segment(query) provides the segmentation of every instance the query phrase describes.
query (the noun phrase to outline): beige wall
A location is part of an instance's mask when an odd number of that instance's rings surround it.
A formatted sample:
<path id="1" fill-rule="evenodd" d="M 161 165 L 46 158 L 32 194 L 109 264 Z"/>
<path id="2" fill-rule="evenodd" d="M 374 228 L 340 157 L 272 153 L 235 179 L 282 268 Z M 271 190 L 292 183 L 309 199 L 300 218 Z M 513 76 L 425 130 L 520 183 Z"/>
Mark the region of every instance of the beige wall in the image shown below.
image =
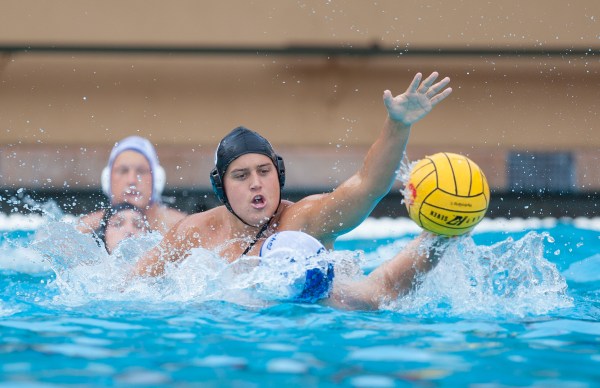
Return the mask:
<path id="1" fill-rule="evenodd" d="M 47 187 L 94 187 L 111 145 L 123 136 L 135 133 L 148 137 L 157 145 L 172 187 L 207 186 L 214 145 L 228 130 L 241 123 L 265 134 L 287 158 L 290 186 L 330 186 L 354 171 L 379 130 L 385 114 L 380 98 L 384 88 L 400 94 L 416 71 L 429 72 L 436 70 L 452 78 L 453 95 L 413 129 L 408 152 L 412 160 L 442 150 L 462 152 L 472 156 L 485 170 L 493 187 L 502 189 L 506 183 L 505 154 L 511 150 L 574 150 L 578 156 L 578 182 L 582 188 L 600 188 L 600 175 L 596 168 L 600 147 L 600 122 L 597 114 L 600 102 L 600 73 L 597 1 L 557 2 L 550 7 L 546 1 L 486 3 L 478 1 L 444 2 L 396 1 L 368 2 L 252 2 L 142 1 L 125 2 L 68 1 L 60 2 L 7 1 L 0 5 L 0 46 L 18 45 L 264 47 L 283 48 L 291 45 L 347 47 L 366 47 L 375 43 L 385 49 L 409 50 L 407 55 L 369 57 L 268 55 L 178 55 L 72 52 L 26 52 L 5 50 L 0 57 L 0 173 L 4 186 Z M 412 56 L 410 49 L 451 49 L 526 50 L 520 55 Z M 534 54 L 544 50 L 564 50 L 564 56 Z M 590 50 L 588 55 L 569 55 L 569 50 Z"/>
<path id="2" fill-rule="evenodd" d="M 385 46 L 410 47 L 430 46 L 435 48 L 453 45 L 493 47 L 554 47 L 563 48 L 572 46 L 594 47 L 598 45 L 598 5 L 595 0 L 557 1 L 533 0 L 529 1 L 509 0 L 495 3 L 476 0 L 449 1 L 413 0 L 379 0 L 375 2 L 318 0 L 308 1 L 265 0 L 261 1 L 225 0 L 218 1 L 176 0 L 167 2 L 160 0 L 106 1 L 84 0 L 42 1 L 34 0 L 7 0 L 2 2 L 0 16 L 0 34 L 3 42 L 49 43 L 207 44 L 226 45 L 230 44 L 269 45 L 306 44 L 370 44 L 375 42 Z"/>

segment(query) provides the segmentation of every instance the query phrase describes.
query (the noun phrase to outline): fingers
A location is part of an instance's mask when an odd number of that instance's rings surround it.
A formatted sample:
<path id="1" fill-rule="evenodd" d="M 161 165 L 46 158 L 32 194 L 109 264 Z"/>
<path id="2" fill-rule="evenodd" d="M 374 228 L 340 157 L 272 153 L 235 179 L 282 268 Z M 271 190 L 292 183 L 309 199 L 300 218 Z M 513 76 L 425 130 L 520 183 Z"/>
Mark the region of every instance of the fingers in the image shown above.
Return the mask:
<path id="1" fill-rule="evenodd" d="M 432 74 L 425 79 L 422 83 L 420 87 L 418 87 L 418 91 L 422 93 L 426 93 L 431 86 L 435 81 L 439 75 L 439 73 L 437 72 L 433 72 Z"/>
<path id="2" fill-rule="evenodd" d="M 433 84 L 439 75 L 437 72 L 433 72 L 430 76 L 425 79 L 421 85 L 418 90 L 426 95 L 430 100 L 432 107 L 436 105 L 450 95 L 452 91 L 452 88 L 446 88 L 450 81 L 450 77 L 446 77 L 437 83 Z"/>
<path id="3" fill-rule="evenodd" d="M 383 100 L 386 107 L 387 108 L 389 109 L 392 104 L 393 100 L 393 96 L 390 90 L 385 90 L 383 94 Z"/>
<path id="4" fill-rule="evenodd" d="M 436 105 L 450 95 L 452 91 L 452 88 L 447 88 L 442 92 L 436 95 L 432 98 L 430 100 L 432 107 Z"/>
<path id="5" fill-rule="evenodd" d="M 411 83 L 408 88 L 407 87 L 406 93 L 413 93 L 417 92 L 420 83 L 422 78 L 422 74 L 421 73 L 417 73 L 414 77 Z"/>
<path id="6" fill-rule="evenodd" d="M 426 95 L 430 98 L 434 96 L 438 93 L 449 84 L 450 80 L 449 76 L 444 78 L 444 79 L 432 86 L 427 90 Z"/>
<path id="7" fill-rule="evenodd" d="M 419 73 L 416 74 L 408 87 L 405 93 L 408 94 L 420 93 L 425 95 L 431 102 L 434 105 L 440 102 L 453 92 L 451 88 L 444 89 L 450 83 L 450 78 L 446 77 L 434 84 L 439 75 L 439 72 L 432 72 L 426 79 L 421 82 L 423 74 Z M 390 90 L 385 90 L 384 93 L 383 98 L 385 105 L 389 108 L 393 102 L 393 96 Z M 439 92 L 443 90 L 443 92 Z"/>

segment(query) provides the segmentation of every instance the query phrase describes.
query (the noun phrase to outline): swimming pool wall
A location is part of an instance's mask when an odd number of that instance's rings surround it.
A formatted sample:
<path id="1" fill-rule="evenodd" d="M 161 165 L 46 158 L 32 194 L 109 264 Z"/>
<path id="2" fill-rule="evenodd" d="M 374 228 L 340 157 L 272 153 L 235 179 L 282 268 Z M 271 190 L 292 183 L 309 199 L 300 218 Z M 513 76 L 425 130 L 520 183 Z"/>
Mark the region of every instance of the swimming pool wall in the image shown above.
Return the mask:
<path id="1" fill-rule="evenodd" d="M 599 192 L 579 193 L 545 193 L 539 194 L 492 191 L 489 209 L 485 218 L 539 218 L 552 217 L 556 218 L 597 217 L 600 213 L 600 196 Z M 50 203 L 62 213 L 76 215 L 87 213 L 106 204 L 106 196 L 99 190 L 56 190 L 46 189 L 26 190 L 2 189 L 0 193 L 0 212 L 5 214 L 39 212 L 39 206 L 46 206 Z M 164 192 L 165 201 L 168 205 L 190 213 L 207 210 L 220 204 L 212 191 L 195 189 L 177 190 L 170 189 Z M 401 193 L 397 190 L 394 190 L 381 200 L 372 213 L 371 217 L 408 217 Z M 296 201 L 308 195 L 320 192 L 307 190 L 284 190 L 283 198 Z"/>

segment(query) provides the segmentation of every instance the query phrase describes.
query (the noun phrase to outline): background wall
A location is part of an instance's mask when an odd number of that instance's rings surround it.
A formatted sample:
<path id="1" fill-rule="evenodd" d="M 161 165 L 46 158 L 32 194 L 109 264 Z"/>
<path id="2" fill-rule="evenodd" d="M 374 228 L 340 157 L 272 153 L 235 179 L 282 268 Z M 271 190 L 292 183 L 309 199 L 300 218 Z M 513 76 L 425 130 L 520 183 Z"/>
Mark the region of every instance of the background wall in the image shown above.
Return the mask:
<path id="1" fill-rule="evenodd" d="M 509 1 L 493 4 L 472 0 L 458 2 L 418 1 L 336 2 L 227 1 L 211 2 L 183 1 L 4 1 L 0 7 L 0 182 L 6 189 L 69 190 L 99 190 L 99 176 L 114 142 L 133 133 L 151 138 L 168 173 L 169 190 L 209 190 L 208 174 L 217 140 L 240 123 L 265 134 L 287 160 L 289 190 L 327 190 L 355 171 L 386 117 L 380 95 L 385 88 L 401 94 L 417 71 L 428 73 L 435 70 L 452 78 L 453 95 L 413 128 L 407 154 L 412 161 L 441 150 L 466 153 L 483 167 L 495 192 L 510 192 L 508 160 L 521 152 L 566 152 L 573 155 L 574 192 L 596 194 L 600 186 L 598 163 L 600 136 L 598 113 L 600 101 L 600 14 L 595 0 L 573 2 Z M 546 174 L 541 167 L 534 174 Z"/>

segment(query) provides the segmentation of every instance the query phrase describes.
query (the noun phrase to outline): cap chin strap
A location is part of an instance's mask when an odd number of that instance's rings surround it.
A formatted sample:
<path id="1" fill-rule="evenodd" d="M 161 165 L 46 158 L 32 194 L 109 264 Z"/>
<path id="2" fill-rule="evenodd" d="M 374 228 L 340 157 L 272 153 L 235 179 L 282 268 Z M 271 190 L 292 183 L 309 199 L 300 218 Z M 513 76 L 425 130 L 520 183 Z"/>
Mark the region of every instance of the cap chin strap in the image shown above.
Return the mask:
<path id="1" fill-rule="evenodd" d="M 229 211 L 230 212 L 243 223 L 248 226 L 253 227 L 255 227 L 255 225 L 250 224 L 245 221 L 235 212 L 230 204 L 226 194 L 225 193 L 223 200 L 224 204 Z M 273 214 L 269 219 L 265 225 L 269 225 L 268 224 L 272 219 L 277 212 L 278 209 L 281 204 L 281 189 L 280 189 L 278 206 Z"/>
<path id="2" fill-rule="evenodd" d="M 241 256 L 245 255 L 251 250 L 261 237 L 268 227 L 270 223 L 279 209 L 281 202 L 281 188 L 280 188 L 278 205 L 273 215 L 269 218 L 267 222 L 263 224 L 258 232 L 252 241 L 244 251 Z M 235 212 L 230 204 L 228 199 L 226 193 L 224 193 L 223 200 L 224 204 L 229 211 L 244 224 L 251 227 L 256 227 L 250 224 L 245 221 Z"/>
<path id="3" fill-rule="evenodd" d="M 262 236 L 265 231 L 266 231 L 278 210 L 281 203 L 281 191 L 280 193 L 279 202 L 277 207 L 275 211 L 271 217 L 263 224 L 256 235 L 248 246 L 244 251 L 241 256 L 246 255 L 255 245 Z M 238 215 L 234 212 L 225 195 L 225 205 L 230 212 L 243 223 L 251 227 L 254 227 L 254 225 L 251 225 L 245 221 Z"/>
<path id="4" fill-rule="evenodd" d="M 275 214 L 273 214 L 266 223 L 264 223 L 254 238 L 244 251 L 241 256 L 243 256 L 247 254 L 255 245 L 262 236 L 263 234 L 267 229 L 269 225 Z"/>

